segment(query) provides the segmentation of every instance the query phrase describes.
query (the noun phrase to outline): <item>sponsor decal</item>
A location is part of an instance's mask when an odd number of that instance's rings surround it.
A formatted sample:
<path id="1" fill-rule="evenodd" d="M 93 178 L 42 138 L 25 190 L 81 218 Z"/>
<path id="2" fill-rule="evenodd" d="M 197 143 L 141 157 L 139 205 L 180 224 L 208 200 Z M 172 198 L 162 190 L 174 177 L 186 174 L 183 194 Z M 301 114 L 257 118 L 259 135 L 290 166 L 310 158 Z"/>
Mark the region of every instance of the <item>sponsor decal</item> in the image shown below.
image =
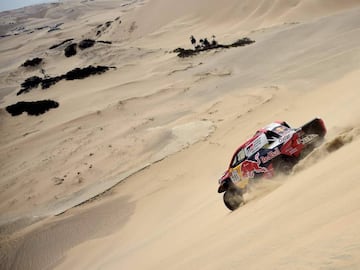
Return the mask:
<path id="1" fill-rule="evenodd" d="M 296 148 L 290 148 L 288 151 L 289 154 L 292 155 L 297 152 L 300 151 Z"/>
<path id="2" fill-rule="evenodd" d="M 231 180 L 234 182 L 239 182 L 241 179 L 239 175 L 236 170 L 233 170 L 231 173 Z"/>
<path id="3" fill-rule="evenodd" d="M 262 163 L 266 163 L 277 156 L 281 154 L 281 153 L 278 147 L 276 148 L 272 151 L 268 152 L 267 155 L 263 156 L 260 157 Z"/>
<path id="4" fill-rule="evenodd" d="M 261 134 L 256 138 L 247 146 L 246 145 L 245 152 L 246 156 L 249 157 L 256 153 L 258 151 L 265 145 L 269 142 L 267 140 L 265 134 Z"/>
<path id="5" fill-rule="evenodd" d="M 244 160 L 241 165 L 241 171 L 243 172 L 243 176 L 249 178 L 254 178 L 256 172 L 257 173 L 264 173 L 268 172 L 268 169 L 265 167 L 260 166 L 261 161 L 260 161 L 259 157 L 259 153 L 258 152 L 255 156 L 255 161 L 251 160 Z"/>
<path id="6" fill-rule="evenodd" d="M 308 134 L 310 135 L 306 135 L 306 136 L 301 138 L 300 140 L 302 144 L 306 144 L 310 143 L 319 136 L 316 134 Z"/>
<path id="7" fill-rule="evenodd" d="M 281 137 L 279 141 L 281 142 L 279 143 L 285 143 L 286 142 L 292 137 L 293 133 L 289 133 L 287 134 L 282 137 Z"/>

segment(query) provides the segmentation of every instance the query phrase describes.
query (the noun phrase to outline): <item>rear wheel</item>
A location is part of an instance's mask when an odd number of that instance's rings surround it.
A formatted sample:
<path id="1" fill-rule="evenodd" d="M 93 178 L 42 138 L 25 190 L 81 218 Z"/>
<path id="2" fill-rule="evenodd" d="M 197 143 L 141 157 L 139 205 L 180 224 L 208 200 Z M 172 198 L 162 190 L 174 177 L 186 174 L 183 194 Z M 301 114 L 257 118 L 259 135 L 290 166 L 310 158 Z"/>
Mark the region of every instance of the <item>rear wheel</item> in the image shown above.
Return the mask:
<path id="1" fill-rule="evenodd" d="M 322 120 L 318 118 L 316 118 L 301 127 L 301 130 L 307 135 L 314 134 L 318 135 L 319 138 L 323 138 L 324 137 L 326 133 L 326 129 Z"/>
<path id="2" fill-rule="evenodd" d="M 281 156 L 273 162 L 275 169 L 275 171 L 280 172 L 286 175 L 289 175 L 292 171 L 293 168 L 297 161 L 298 160 L 294 157 L 286 156 Z"/>
<path id="3" fill-rule="evenodd" d="M 310 146 L 310 148 L 314 148 L 320 144 L 321 144 L 323 140 L 326 133 L 326 130 L 323 121 L 320 119 L 316 118 L 303 126 L 301 128 L 303 135 L 301 139 L 305 145 Z"/>
<path id="4" fill-rule="evenodd" d="M 301 140 L 302 142 L 305 146 L 301 154 L 301 158 L 305 157 L 317 147 L 321 144 L 323 143 L 325 134 L 326 134 L 326 129 L 322 120 L 317 118 L 313 119 L 313 120 L 301 127 L 302 134 L 301 136 Z"/>
<path id="5" fill-rule="evenodd" d="M 224 203 L 226 207 L 232 211 L 236 210 L 237 208 L 243 204 L 244 204 L 244 200 L 243 197 L 242 192 L 240 189 L 234 188 L 230 188 L 224 193 L 223 197 Z"/>

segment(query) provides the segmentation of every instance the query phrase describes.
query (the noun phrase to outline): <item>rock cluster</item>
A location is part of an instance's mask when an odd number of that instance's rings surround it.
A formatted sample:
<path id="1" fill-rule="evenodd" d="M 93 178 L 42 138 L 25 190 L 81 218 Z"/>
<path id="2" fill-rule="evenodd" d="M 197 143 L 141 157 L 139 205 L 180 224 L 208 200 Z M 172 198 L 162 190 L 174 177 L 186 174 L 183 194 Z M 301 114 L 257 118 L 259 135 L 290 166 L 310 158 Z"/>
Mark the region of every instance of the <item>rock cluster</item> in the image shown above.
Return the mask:
<path id="1" fill-rule="evenodd" d="M 21 89 L 16 93 L 19 95 L 26 93 L 35 88 L 41 87 L 42 89 L 46 89 L 62 80 L 74 80 L 83 79 L 90 76 L 103 73 L 114 67 L 102 66 L 95 66 L 89 65 L 88 67 L 80 68 L 75 68 L 62 75 L 54 76 L 48 76 L 42 67 L 40 71 L 45 76 L 42 78 L 38 76 L 32 76 L 28 78 L 21 84 Z M 17 103 L 6 107 L 6 111 L 13 116 L 16 116 L 26 112 L 30 115 L 39 115 L 44 113 L 50 109 L 59 107 L 59 103 L 52 100 L 41 100 L 37 101 L 32 101 L 28 102 L 24 101 L 17 102 Z M 84 50 L 93 46 L 97 43 L 112 44 L 112 41 L 105 41 L 89 39 L 83 39 L 77 44 L 72 37 L 52 46 L 48 49 L 52 50 L 64 45 L 64 54 L 67 58 L 77 54 L 77 49 Z M 26 61 L 20 66 L 27 67 L 34 67 L 39 65 L 43 62 L 42 58 L 37 57 Z M 115 21 L 108 21 L 97 27 L 98 35 L 110 27 Z M 48 32 L 59 30 L 62 23 L 60 23 L 53 26 L 46 26 L 40 27 L 34 30 L 41 30 L 46 28 L 50 28 Z M 121 23 L 119 16 L 114 20 Z M 25 29 L 18 29 L 24 32 L 29 30 Z"/>
<path id="2" fill-rule="evenodd" d="M 17 102 L 16 104 L 10 105 L 6 107 L 6 111 L 12 115 L 12 116 L 16 116 L 22 114 L 23 112 L 27 112 L 29 116 L 30 115 L 36 115 L 36 116 L 44 113 L 53 108 L 57 108 L 59 105 L 59 103 L 55 101 L 51 100 L 42 100 L 38 101 L 33 101 L 29 102 L 23 101 Z"/>
<path id="3" fill-rule="evenodd" d="M 64 53 L 66 57 L 70 57 L 76 55 L 77 51 L 77 43 L 73 43 L 69 45 L 64 49 Z"/>
<path id="4" fill-rule="evenodd" d="M 91 39 L 86 39 L 82 40 L 79 44 L 80 45 L 78 45 L 81 50 L 92 47 L 92 45 L 93 47 L 96 41 Z"/>
<path id="5" fill-rule="evenodd" d="M 21 65 L 24 67 L 33 67 L 38 65 L 44 60 L 41 58 L 35 57 L 37 58 L 29 59 L 31 60 L 27 60 Z"/>
<path id="6" fill-rule="evenodd" d="M 215 40 L 211 43 L 206 40 L 208 39 L 203 39 L 206 41 L 201 42 L 201 45 L 199 45 L 195 46 L 195 49 L 191 49 L 177 48 L 172 52 L 177 53 L 178 57 L 184 58 L 186 57 L 190 57 L 200 53 L 200 52 L 217 49 L 222 48 L 226 49 L 231 48 L 248 45 L 254 43 L 255 41 L 246 37 L 241 39 L 240 39 L 233 43 L 228 45 L 218 44 Z M 193 39 L 191 39 L 192 44 L 194 45 L 195 43 Z"/>
<path id="7" fill-rule="evenodd" d="M 94 66 L 90 65 L 90 66 L 83 68 L 76 68 L 70 71 L 65 74 L 58 76 L 44 78 L 44 79 L 37 76 L 33 76 L 26 79 L 21 85 L 21 90 L 16 94 L 19 95 L 29 92 L 32 88 L 37 88 L 40 84 L 42 89 L 46 89 L 53 85 L 62 80 L 72 80 L 83 79 L 92 75 L 101 74 L 105 72 L 114 67 L 102 66 Z"/>
<path id="8" fill-rule="evenodd" d="M 66 57 L 70 57 L 76 55 L 77 53 L 77 48 L 79 48 L 82 50 L 92 47 L 96 43 L 112 44 L 112 42 L 108 41 L 97 41 L 90 39 L 84 39 L 77 44 L 77 43 L 72 43 L 65 47 L 67 48 L 64 49 L 64 53 Z M 69 41 L 72 41 L 72 39 L 69 39 L 59 44 L 55 45 L 49 48 L 52 49 L 60 46 L 63 44 L 64 44 Z"/>

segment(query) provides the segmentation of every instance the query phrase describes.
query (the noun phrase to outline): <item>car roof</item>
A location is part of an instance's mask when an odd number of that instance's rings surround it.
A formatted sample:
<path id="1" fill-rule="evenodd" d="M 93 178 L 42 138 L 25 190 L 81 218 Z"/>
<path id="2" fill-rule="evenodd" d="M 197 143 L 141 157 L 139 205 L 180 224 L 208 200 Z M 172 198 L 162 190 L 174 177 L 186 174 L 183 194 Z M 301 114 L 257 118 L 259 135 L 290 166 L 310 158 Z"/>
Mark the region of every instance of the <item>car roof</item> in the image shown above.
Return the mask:
<path id="1" fill-rule="evenodd" d="M 240 150 L 245 148 L 252 144 L 256 139 L 258 139 L 261 135 L 266 133 L 266 131 L 272 130 L 277 127 L 280 126 L 284 126 L 280 123 L 282 123 L 282 121 L 278 121 L 271 123 L 260 129 L 250 138 L 238 147 L 232 156 L 230 164 L 234 157 Z"/>
<path id="2" fill-rule="evenodd" d="M 275 129 L 276 127 L 283 126 L 281 123 L 277 122 L 272 122 L 274 123 L 271 123 L 267 125 L 258 131 L 258 132 L 262 132 L 263 133 L 267 131 Z"/>

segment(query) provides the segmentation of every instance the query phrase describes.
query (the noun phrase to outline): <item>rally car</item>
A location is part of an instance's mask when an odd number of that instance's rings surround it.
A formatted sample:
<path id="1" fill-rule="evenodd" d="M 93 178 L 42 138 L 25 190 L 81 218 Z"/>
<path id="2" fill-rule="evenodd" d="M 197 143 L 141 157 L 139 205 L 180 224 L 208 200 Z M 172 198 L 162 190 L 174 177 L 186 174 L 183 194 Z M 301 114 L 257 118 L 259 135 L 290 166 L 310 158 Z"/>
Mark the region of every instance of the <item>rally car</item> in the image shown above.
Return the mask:
<path id="1" fill-rule="evenodd" d="M 260 177 L 264 177 L 269 178 L 275 175 L 275 173 L 282 172 L 286 174 L 290 173 L 291 169 L 299 160 L 313 150 L 316 146 L 322 142 L 326 133 L 326 129 L 323 120 L 319 118 L 315 118 L 299 128 L 291 128 L 285 121 L 279 121 L 272 123 L 257 131 L 254 136 L 241 145 L 234 153 L 228 168 L 219 180 L 219 184 L 218 193 L 224 193 L 223 200 L 227 208 L 234 210 L 244 203 L 243 194 L 246 192 L 249 182 Z"/>

